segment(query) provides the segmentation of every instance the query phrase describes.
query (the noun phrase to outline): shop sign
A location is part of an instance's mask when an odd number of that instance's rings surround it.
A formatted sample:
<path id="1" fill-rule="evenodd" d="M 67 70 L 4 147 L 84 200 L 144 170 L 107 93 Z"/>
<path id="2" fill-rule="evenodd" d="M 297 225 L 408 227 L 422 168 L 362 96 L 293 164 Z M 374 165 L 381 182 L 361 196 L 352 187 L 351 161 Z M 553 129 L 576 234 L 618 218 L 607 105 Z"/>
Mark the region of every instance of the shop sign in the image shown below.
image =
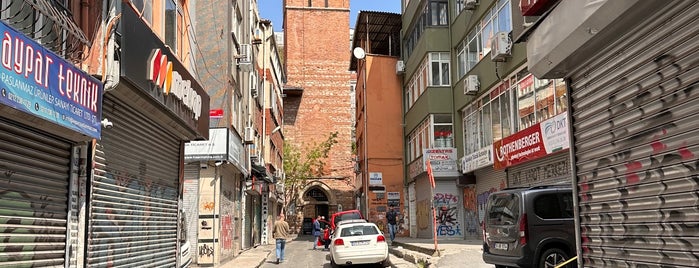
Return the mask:
<path id="1" fill-rule="evenodd" d="M 44 119 L 94 138 L 100 138 L 101 132 L 103 85 L 100 81 L 89 75 L 35 41 L 1 22 L 0 27 L 2 34 L 0 80 L 0 103 Z"/>
<path id="2" fill-rule="evenodd" d="M 245 155 L 244 146 L 241 138 L 237 135 L 229 131 L 228 150 L 228 161 L 235 165 L 241 172 L 244 176 L 248 176 L 247 164 L 243 164 L 242 160 L 245 159 Z"/>
<path id="3" fill-rule="evenodd" d="M 228 153 L 226 149 L 228 148 L 228 128 L 216 128 L 209 130 L 209 140 L 196 141 L 192 141 L 185 143 L 185 162 L 208 161 L 227 160 Z"/>
<path id="4" fill-rule="evenodd" d="M 477 151 L 465 156 L 461 159 L 462 171 L 464 174 L 482 167 L 488 166 L 493 164 L 493 153 L 492 146 L 481 148 L 481 149 Z"/>
<path id="5" fill-rule="evenodd" d="M 518 132 L 501 140 L 494 142 L 493 149 L 495 154 L 494 165 L 494 169 L 502 169 L 525 162 L 543 157 L 549 154 L 570 148 L 569 146 L 567 111 L 526 129 Z"/>
<path id="6" fill-rule="evenodd" d="M 424 149 L 423 158 L 423 170 L 426 170 L 426 162 L 429 158 L 434 178 L 435 177 L 454 177 L 459 175 L 457 161 L 457 155 L 456 148 L 433 148 L 431 149 Z"/>
<path id="7" fill-rule="evenodd" d="M 381 185 L 383 184 L 382 177 L 382 172 L 370 172 L 369 181 L 369 185 Z"/>
<path id="8" fill-rule="evenodd" d="M 183 79 L 179 72 L 173 70 L 173 65 L 171 61 L 168 61 L 167 55 L 163 54 L 160 48 L 157 48 L 152 51 L 148 61 L 148 74 L 147 79 L 151 81 L 162 90 L 163 95 L 173 94 L 178 99 L 191 111 L 192 111 L 194 120 L 198 120 L 202 111 L 202 99 L 192 87 L 192 84 L 191 80 Z"/>
<path id="9" fill-rule="evenodd" d="M 408 169 L 409 180 L 410 179 L 412 179 L 416 177 L 425 171 L 424 162 L 425 161 L 420 160 L 416 160 L 409 164 Z"/>

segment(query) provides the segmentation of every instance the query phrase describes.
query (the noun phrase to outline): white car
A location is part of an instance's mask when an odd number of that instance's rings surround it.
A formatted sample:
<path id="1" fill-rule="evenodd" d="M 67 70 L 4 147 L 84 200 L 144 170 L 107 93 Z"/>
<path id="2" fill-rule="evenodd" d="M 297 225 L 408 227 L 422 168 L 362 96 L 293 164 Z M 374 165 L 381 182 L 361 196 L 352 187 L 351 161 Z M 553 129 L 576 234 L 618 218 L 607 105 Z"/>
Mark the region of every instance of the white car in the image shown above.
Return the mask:
<path id="1" fill-rule="evenodd" d="M 332 267 L 336 267 L 345 265 L 380 263 L 384 268 L 390 264 L 388 248 L 386 238 L 376 225 L 362 220 L 349 220 L 347 221 L 342 221 L 336 229 L 332 237 L 330 248 L 330 258 Z"/>

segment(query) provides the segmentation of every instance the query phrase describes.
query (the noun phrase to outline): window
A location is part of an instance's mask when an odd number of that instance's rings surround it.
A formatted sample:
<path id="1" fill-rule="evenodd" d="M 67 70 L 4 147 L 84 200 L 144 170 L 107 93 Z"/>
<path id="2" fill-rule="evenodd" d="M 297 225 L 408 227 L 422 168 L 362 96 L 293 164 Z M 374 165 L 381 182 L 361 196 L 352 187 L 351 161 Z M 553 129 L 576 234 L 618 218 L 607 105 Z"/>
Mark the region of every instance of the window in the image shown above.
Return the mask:
<path id="1" fill-rule="evenodd" d="M 405 90 L 406 104 L 408 110 L 417 100 L 422 93 L 424 93 L 428 85 L 427 83 L 428 79 L 429 71 L 427 64 L 428 60 L 428 57 L 425 58 L 418 68 L 418 69 L 410 79 L 407 85 Z"/>
<path id="2" fill-rule="evenodd" d="M 165 44 L 169 46 L 172 50 L 176 52 L 178 48 L 177 43 L 177 26 L 178 15 L 177 6 L 174 0 L 166 0 L 165 9 Z"/>
<path id="3" fill-rule="evenodd" d="M 551 193 L 553 194 L 545 194 L 536 198 L 534 201 L 534 206 L 535 214 L 543 219 L 556 219 L 565 218 L 562 211 L 561 206 L 559 199 L 559 194 Z"/>
<path id="4" fill-rule="evenodd" d="M 440 52 L 438 53 L 430 53 L 429 55 L 431 67 L 430 69 L 431 77 L 430 86 L 450 86 L 449 76 L 450 72 L 449 71 L 450 61 L 448 52 Z"/>
<path id="5" fill-rule="evenodd" d="M 411 162 L 418 158 L 422 156 L 423 149 L 431 148 L 430 147 L 429 131 L 430 127 L 430 119 L 429 117 L 425 120 L 409 134 L 409 142 L 408 146 L 410 150 L 408 157 L 408 162 Z"/>
<path id="6" fill-rule="evenodd" d="M 442 1 L 438 2 L 436 1 L 432 1 L 429 6 L 430 22 L 430 26 L 446 26 L 448 23 L 448 18 L 447 1 Z"/>
<path id="7" fill-rule="evenodd" d="M 130 1 L 137 11 L 141 14 L 143 19 L 151 25 L 152 25 L 153 14 L 152 13 L 152 7 L 153 1 L 143 0 L 130 0 Z"/>
<path id="8" fill-rule="evenodd" d="M 490 196 L 486 222 L 490 225 L 512 225 L 517 223 L 520 215 L 520 199 L 518 195 L 514 194 L 495 194 Z"/>
<path id="9" fill-rule="evenodd" d="M 512 29 L 510 0 L 500 0 L 497 4 L 490 9 L 482 19 L 479 24 L 470 31 L 457 47 L 457 61 L 459 63 L 457 72 L 459 79 L 465 75 L 482 59 L 490 52 L 490 42 L 495 33 L 501 31 L 509 33 Z"/>
<path id="10" fill-rule="evenodd" d="M 432 0 L 421 4 L 423 5 L 417 9 L 423 12 L 416 12 L 416 18 L 414 24 L 406 31 L 404 45 L 405 58 L 408 58 L 417 44 L 426 27 L 440 27 L 447 26 L 449 22 L 448 15 L 448 1 L 444 0 Z"/>
<path id="11" fill-rule="evenodd" d="M 434 141 L 434 148 L 442 148 L 444 147 L 449 148 L 453 148 L 453 139 L 452 118 L 450 114 L 437 114 L 433 115 L 434 129 L 433 133 Z"/>
<path id="12" fill-rule="evenodd" d="M 370 235 L 375 235 L 379 234 L 379 232 L 377 228 L 372 225 L 357 225 L 353 226 L 342 228 L 342 230 L 340 236 L 341 237 L 355 236 Z"/>
<path id="13" fill-rule="evenodd" d="M 538 79 L 529 74 L 517 83 L 517 104 L 519 124 L 519 130 L 523 130 L 549 118 L 567 110 L 567 101 L 565 87 L 565 82 L 561 79 L 550 80 L 548 79 Z"/>

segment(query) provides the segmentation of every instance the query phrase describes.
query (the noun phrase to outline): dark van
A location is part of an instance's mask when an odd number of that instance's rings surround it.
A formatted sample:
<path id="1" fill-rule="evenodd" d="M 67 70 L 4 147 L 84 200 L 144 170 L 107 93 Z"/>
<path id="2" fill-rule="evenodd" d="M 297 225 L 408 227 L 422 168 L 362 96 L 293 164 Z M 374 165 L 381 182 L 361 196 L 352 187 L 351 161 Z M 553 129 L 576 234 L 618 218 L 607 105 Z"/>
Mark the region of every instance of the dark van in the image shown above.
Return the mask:
<path id="1" fill-rule="evenodd" d="M 572 191 L 570 187 L 552 186 L 538 186 L 536 187 L 506 189 L 492 194 L 488 198 L 483 226 L 484 239 L 483 244 L 483 259 L 486 263 L 493 264 L 496 268 L 511 267 L 554 267 L 576 255 L 575 244 L 574 210 Z M 576 262 L 572 262 L 565 267 L 577 267 Z"/>

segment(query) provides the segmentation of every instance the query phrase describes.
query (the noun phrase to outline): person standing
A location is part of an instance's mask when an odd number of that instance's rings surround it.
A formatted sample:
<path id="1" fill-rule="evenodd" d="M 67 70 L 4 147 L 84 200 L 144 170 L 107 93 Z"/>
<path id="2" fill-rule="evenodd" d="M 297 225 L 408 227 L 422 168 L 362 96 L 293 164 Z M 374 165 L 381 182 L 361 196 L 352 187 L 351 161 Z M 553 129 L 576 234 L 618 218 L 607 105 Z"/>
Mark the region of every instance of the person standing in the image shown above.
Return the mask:
<path id="1" fill-rule="evenodd" d="M 315 237 L 313 245 L 313 250 L 315 250 L 317 249 L 317 245 L 321 244 L 320 243 L 319 239 L 321 239 L 321 227 L 320 223 L 321 217 L 322 216 L 318 215 L 313 223 L 314 227 L 313 232 L 313 236 Z"/>
<path id="2" fill-rule="evenodd" d="M 398 217 L 395 207 L 391 205 L 388 212 L 386 213 L 386 217 L 388 225 L 388 229 L 389 235 L 391 242 L 393 242 L 395 238 L 395 234 L 397 226 L 397 215 Z"/>
<path id="3" fill-rule="evenodd" d="M 273 237 L 276 241 L 276 250 L 277 264 L 278 264 L 284 261 L 284 253 L 286 241 L 289 233 L 289 226 L 285 219 L 285 214 L 279 214 L 278 218 L 273 227 Z"/>
<path id="4" fill-rule="evenodd" d="M 331 241 L 330 236 L 330 231 L 328 226 L 325 226 L 324 229 L 323 233 L 323 237 L 324 251 L 328 251 L 329 250 L 329 246 Z"/>

